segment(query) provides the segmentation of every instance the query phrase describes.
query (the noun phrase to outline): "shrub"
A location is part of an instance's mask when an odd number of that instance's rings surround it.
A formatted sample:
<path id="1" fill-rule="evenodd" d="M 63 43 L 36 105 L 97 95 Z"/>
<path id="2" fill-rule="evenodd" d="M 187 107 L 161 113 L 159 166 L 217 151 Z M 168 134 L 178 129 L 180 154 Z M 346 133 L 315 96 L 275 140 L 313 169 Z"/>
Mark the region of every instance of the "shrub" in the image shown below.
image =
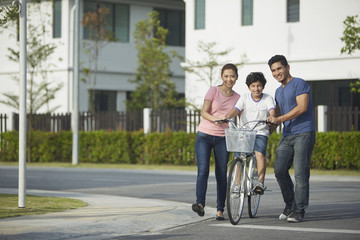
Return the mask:
<path id="1" fill-rule="evenodd" d="M 176 132 L 167 131 L 164 133 L 152 133 L 147 135 L 142 131 L 131 132 L 121 131 L 94 131 L 90 132 L 80 132 L 79 138 L 80 142 L 79 157 L 79 162 L 102 163 L 158 164 L 185 165 L 196 165 L 195 152 L 195 145 L 196 133 Z M 360 132 L 325 132 L 327 133 L 316 133 L 316 142 L 311 161 L 311 168 L 336 169 L 360 169 Z M 56 133 L 35 131 L 33 133 L 31 146 L 32 154 L 31 160 L 34 162 L 71 162 L 72 150 L 72 132 L 66 131 Z M 18 161 L 18 131 L 12 131 L 0 134 L 0 161 Z M 276 150 L 281 134 L 273 133 L 270 137 L 268 142 L 267 151 L 268 167 L 273 166 L 275 159 Z M 213 153 L 210 162 L 214 164 Z M 30 144 L 26 145 L 29 149 Z"/>

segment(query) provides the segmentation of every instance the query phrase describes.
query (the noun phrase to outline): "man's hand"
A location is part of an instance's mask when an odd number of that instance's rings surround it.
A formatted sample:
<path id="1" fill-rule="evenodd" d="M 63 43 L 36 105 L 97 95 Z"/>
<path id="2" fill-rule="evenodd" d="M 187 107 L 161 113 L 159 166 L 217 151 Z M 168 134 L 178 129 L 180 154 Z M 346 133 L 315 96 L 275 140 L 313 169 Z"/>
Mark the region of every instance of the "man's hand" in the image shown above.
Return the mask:
<path id="1" fill-rule="evenodd" d="M 281 121 L 279 117 L 269 116 L 267 119 L 267 121 L 277 125 L 280 125 L 281 123 Z"/>

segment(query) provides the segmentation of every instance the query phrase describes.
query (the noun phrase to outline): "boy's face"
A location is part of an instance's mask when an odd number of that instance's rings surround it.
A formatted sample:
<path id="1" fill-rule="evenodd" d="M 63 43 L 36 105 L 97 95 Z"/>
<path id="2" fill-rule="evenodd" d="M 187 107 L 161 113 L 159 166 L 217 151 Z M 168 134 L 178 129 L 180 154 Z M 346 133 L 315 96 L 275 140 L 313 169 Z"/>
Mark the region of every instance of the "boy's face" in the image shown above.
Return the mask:
<path id="1" fill-rule="evenodd" d="M 249 85 L 249 89 L 252 95 L 253 99 L 257 99 L 256 100 L 260 99 L 264 88 L 263 84 L 259 81 L 255 81 L 257 82 L 254 82 Z"/>

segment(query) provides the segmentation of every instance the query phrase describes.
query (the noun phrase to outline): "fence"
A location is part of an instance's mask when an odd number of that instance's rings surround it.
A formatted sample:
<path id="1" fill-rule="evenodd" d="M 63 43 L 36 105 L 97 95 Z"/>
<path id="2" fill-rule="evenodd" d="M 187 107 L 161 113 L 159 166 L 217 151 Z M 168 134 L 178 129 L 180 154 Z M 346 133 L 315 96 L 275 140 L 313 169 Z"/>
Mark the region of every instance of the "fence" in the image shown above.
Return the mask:
<path id="1" fill-rule="evenodd" d="M 196 128 L 200 121 L 200 113 L 197 111 L 175 110 L 169 110 L 167 111 L 151 111 L 150 116 L 150 126 L 151 132 L 164 132 L 168 129 L 172 131 L 184 131 L 195 132 Z"/>
<path id="2" fill-rule="evenodd" d="M 82 131 L 105 130 L 119 130 L 136 131 L 142 129 L 143 121 L 143 115 L 141 111 L 134 111 L 132 112 L 99 112 L 93 114 L 89 112 L 81 112 L 79 115 L 79 129 Z M 27 118 L 27 129 L 32 128 L 30 129 L 36 130 L 56 132 L 61 131 L 67 131 L 71 130 L 71 116 L 70 112 L 65 114 L 33 114 L 32 116 L 28 115 Z M 19 115 L 15 113 L 13 118 L 14 124 L 14 129 L 17 130 L 19 129 Z"/>
<path id="3" fill-rule="evenodd" d="M 360 119 L 360 112 L 358 107 L 353 107 L 355 108 L 349 107 L 334 107 L 332 108 L 327 108 L 327 131 L 340 131 L 338 132 L 347 131 L 353 131 L 351 130 L 359 131 Z"/>
<path id="4" fill-rule="evenodd" d="M 81 131 L 106 130 L 117 130 L 136 131 L 144 128 L 144 116 L 143 111 L 134 111 L 132 112 L 101 112 L 93 114 L 86 112 L 80 113 L 79 126 Z M 163 132 L 168 129 L 172 131 L 182 131 L 195 132 L 196 128 L 200 121 L 200 113 L 197 111 L 172 110 L 164 111 L 151 112 L 149 117 L 151 120 L 150 128 L 152 132 L 156 131 Z M 360 112 L 358 107 L 338 107 L 336 108 L 326 108 L 324 117 L 325 125 L 324 131 L 359 131 L 360 121 Z M 28 130 L 31 124 L 33 130 L 51 131 L 54 132 L 65 130 L 71 130 L 71 113 L 64 114 L 37 114 L 32 117 L 28 116 Z M 2 132 L 6 131 L 8 117 L 4 114 L 0 114 L 0 128 Z M 19 118 L 18 114 L 13 114 L 13 129 L 19 130 Z M 316 107 L 314 113 L 315 116 L 316 130 L 318 130 L 321 123 L 317 113 L 320 108 Z"/>

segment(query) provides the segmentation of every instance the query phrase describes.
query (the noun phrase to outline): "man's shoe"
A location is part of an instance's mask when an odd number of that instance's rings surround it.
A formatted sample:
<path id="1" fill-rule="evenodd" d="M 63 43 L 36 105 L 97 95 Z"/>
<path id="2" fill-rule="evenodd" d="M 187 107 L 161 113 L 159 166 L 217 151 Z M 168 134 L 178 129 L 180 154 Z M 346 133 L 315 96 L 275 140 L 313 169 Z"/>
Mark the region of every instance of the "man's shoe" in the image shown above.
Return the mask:
<path id="1" fill-rule="evenodd" d="M 288 222 L 291 223 L 298 223 L 303 221 L 304 215 L 303 213 L 299 212 L 292 212 L 288 218 L 287 219 Z"/>
<path id="2" fill-rule="evenodd" d="M 291 209 L 293 207 L 289 206 L 286 206 L 283 212 L 279 217 L 279 219 L 284 221 L 285 219 L 286 221 L 292 212 Z"/>
<path id="3" fill-rule="evenodd" d="M 192 210 L 198 214 L 198 215 L 202 217 L 205 214 L 204 207 L 198 204 L 194 203 L 192 206 Z"/>
<path id="4" fill-rule="evenodd" d="M 265 188 L 262 182 L 259 182 L 256 186 L 253 191 L 257 194 L 262 195 L 263 195 L 266 188 L 266 186 Z"/>

